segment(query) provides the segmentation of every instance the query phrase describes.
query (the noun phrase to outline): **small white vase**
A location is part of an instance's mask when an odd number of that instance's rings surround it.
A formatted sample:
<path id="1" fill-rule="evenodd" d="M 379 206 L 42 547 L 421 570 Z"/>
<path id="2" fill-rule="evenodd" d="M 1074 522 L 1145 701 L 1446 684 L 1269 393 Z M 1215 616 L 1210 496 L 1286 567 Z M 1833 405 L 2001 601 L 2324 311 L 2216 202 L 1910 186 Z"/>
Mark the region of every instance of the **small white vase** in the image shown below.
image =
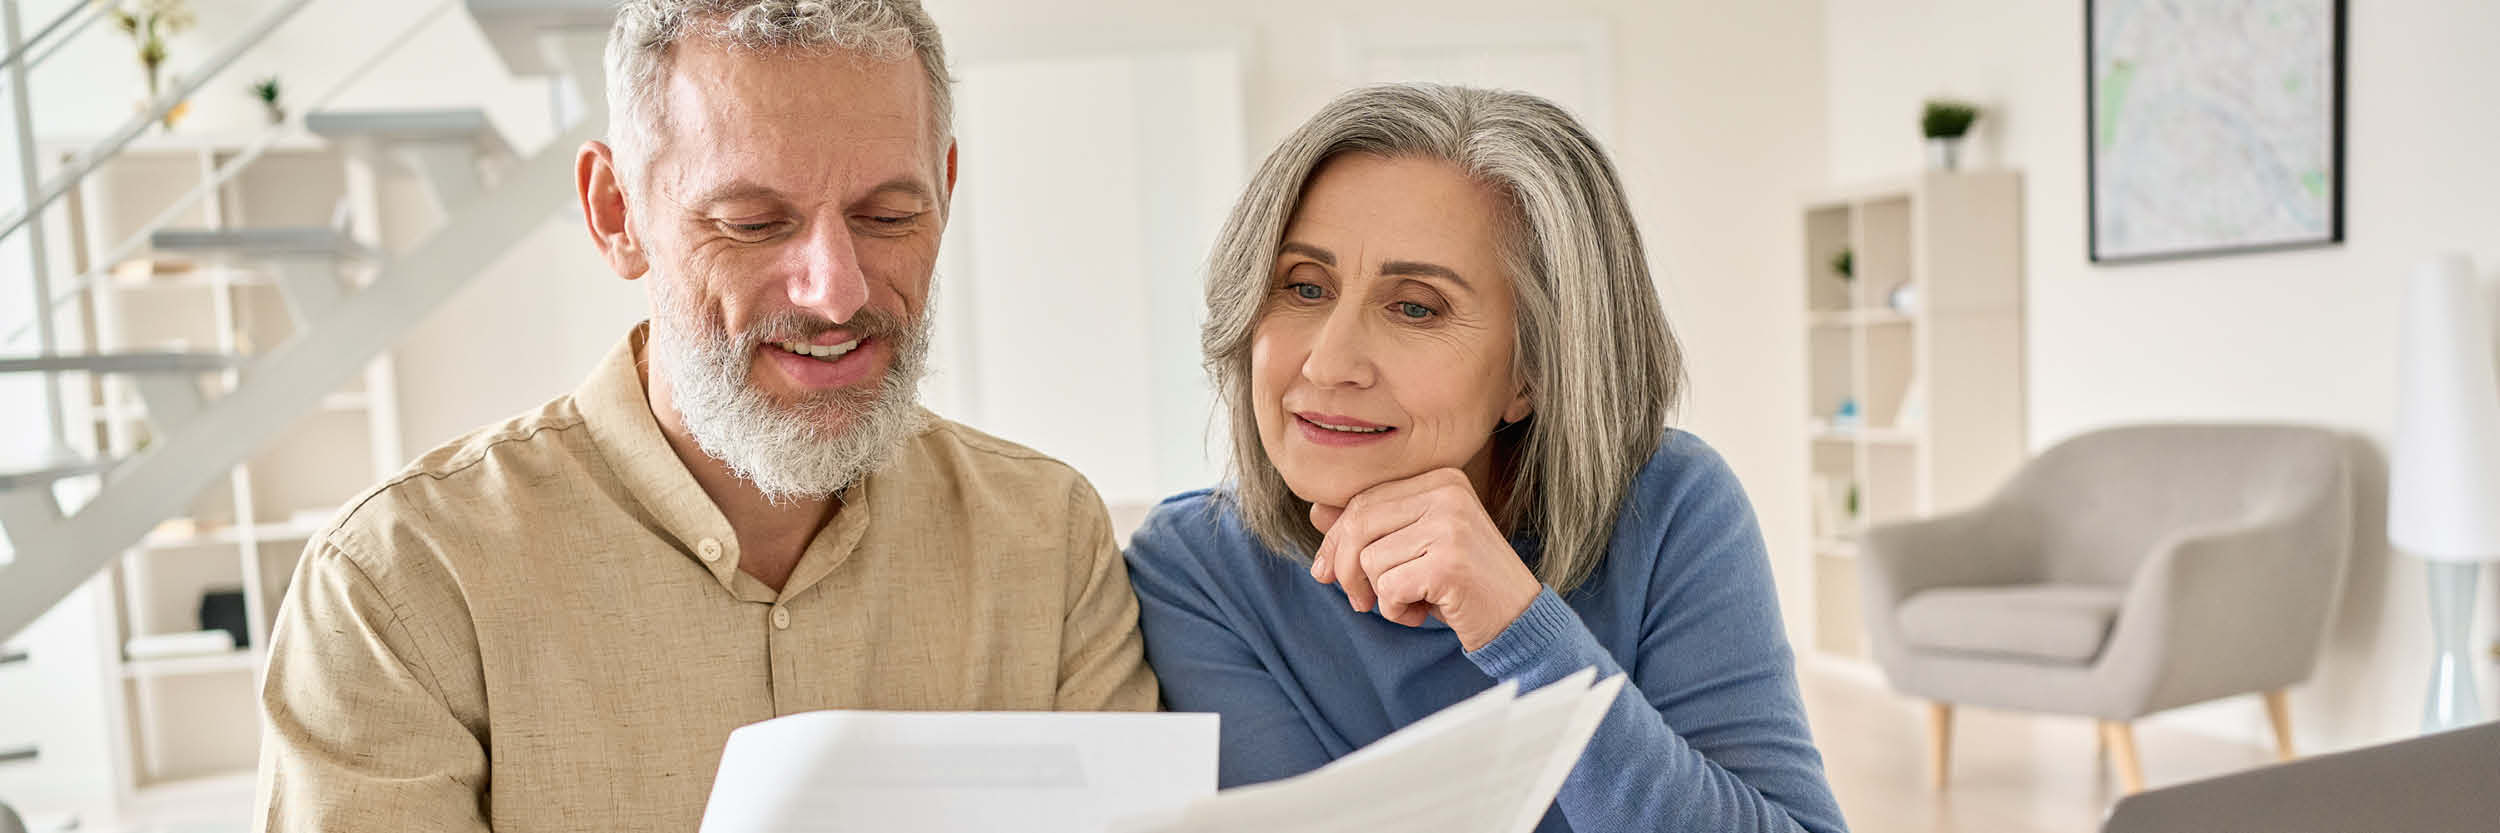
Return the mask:
<path id="1" fill-rule="evenodd" d="M 1944 171 L 1958 171 L 1961 166 L 1962 137 L 1931 137 L 1926 140 L 1928 166 L 1931 170 Z"/>

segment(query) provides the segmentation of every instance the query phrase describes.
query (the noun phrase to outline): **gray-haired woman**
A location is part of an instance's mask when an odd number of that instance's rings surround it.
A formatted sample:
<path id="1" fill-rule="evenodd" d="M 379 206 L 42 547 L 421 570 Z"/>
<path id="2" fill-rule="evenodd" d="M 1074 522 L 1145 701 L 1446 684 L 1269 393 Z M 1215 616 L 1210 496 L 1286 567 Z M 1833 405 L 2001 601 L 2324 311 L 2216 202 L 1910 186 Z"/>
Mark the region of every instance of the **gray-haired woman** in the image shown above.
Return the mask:
<path id="1" fill-rule="evenodd" d="M 1587 667 L 1631 676 L 1539 831 L 1839 831 L 1844 827 L 1807 729 L 1758 525 L 1733 473 L 1701 440 L 1666 428 L 1683 373 L 1614 170 L 1581 126 L 1548 101 L 1522 94 L 1421 84 L 1361 88 L 1332 102 L 1269 157 L 1232 213 L 1210 262 L 1205 358 L 1231 415 L 1234 473 L 1224 488 L 1180 494 L 1156 508 L 1127 551 L 1148 652 L 1170 708 L 1222 713 L 1221 783 L 1232 787 L 1310 770 L 1505 679 L 1531 689 Z"/>

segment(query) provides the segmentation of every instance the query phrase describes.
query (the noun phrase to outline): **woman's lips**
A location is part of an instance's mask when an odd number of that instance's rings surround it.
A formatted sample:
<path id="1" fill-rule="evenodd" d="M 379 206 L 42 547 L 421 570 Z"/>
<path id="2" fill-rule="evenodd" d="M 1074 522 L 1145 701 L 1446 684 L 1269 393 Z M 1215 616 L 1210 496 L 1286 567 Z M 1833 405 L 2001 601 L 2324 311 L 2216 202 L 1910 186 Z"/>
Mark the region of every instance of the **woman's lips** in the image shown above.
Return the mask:
<path id="1" fill-rule="evenodd" d="M 1319 445 L 1340 447 L 1362 445 L 1382 440 L 1396 432 L 1396 428 L 1345 416 L 1312 412 L 1295 412 L 1297 430 L 1307 440 Z"/>

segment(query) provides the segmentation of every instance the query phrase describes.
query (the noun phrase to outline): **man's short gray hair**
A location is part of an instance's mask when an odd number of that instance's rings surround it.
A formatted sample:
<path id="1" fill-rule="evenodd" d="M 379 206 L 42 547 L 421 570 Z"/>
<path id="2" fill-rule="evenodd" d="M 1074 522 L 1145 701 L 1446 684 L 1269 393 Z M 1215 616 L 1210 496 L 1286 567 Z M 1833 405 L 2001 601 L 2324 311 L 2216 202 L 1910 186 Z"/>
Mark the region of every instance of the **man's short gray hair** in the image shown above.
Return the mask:
<path id="1" fill-rule="evenodd" d="M 674 45 L 689 38 L 707 39 L 734 49 L 763 52 L 789 50 L 808 55 L 839 50 L 857 52 L 874 60 L 894 62 L 916 54 L 928 82 L 934 140 L 941 149 L 951 137 L 952 107 L 951 87 L 942 42 L 935 23 L 916 0 L 622 0 L 605 52 L 610 143 L 627 189 L 638 186 L 643 166 L 652 156 L 666 116 L 662 94 Z"/>
<path id="2" fill-rule="evenodd" d="M 1265 161 L 1232 211 L 1212 253 L 1205 291 L 1209 315 L 1201 333 L 1204 359 L 1231 417 L 1232 473 L 1227 495 L 1250 530 L 1281 554 L 1307 559 L 1322 538 L 1308 521 L 1310 505 L 1293 494 L 1263 449 L 1250 391 L 1253 334 L 1266 307 L 1282 237 L 1311 175 L 1332 157 L 1349 153 L 1444 160 L 1500 193 L 1508 209 L 1499 243 L 1518 304 L 1516 371 L 1527 383 L 1532 415 L 1495 433 L 1496 462 L 1510 486 L 1504 506 L 1487 507 L 1499 525 L 1541 542 L 1534 572 L 1542 582 L 1566 593 L 1588 578 L 1605 557 L 1614 524 L 1634 477 L 1659 446 L 1684 382 L 1680 351 L 1665 319 L 1617 173 L 1596 142 L 1572 116 L 1545 99 L 1523 93 L 1426 84 L 1395 84 L 1359 88 L 1333 101 L 1285 140 Z"/>

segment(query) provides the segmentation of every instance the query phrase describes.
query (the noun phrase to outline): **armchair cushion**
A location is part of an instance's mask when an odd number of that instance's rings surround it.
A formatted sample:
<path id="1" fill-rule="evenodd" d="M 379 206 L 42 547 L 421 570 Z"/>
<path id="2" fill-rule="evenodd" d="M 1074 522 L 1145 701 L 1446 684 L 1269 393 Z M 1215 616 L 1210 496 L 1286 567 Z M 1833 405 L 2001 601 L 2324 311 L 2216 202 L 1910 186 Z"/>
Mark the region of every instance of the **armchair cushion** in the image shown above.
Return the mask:
<path id="1" fill-rule="evenodd" d="M 2031 584 L 2006 586 L 1933 588 L 1910 595 L 1896 611 L 1900 637 L 1905 644 L 1919 651 L 1977 655 L 2055 664 L 2088 665 L 2098 656 L 2113 626 L 2125 588 L 2082 584 Z"/>

